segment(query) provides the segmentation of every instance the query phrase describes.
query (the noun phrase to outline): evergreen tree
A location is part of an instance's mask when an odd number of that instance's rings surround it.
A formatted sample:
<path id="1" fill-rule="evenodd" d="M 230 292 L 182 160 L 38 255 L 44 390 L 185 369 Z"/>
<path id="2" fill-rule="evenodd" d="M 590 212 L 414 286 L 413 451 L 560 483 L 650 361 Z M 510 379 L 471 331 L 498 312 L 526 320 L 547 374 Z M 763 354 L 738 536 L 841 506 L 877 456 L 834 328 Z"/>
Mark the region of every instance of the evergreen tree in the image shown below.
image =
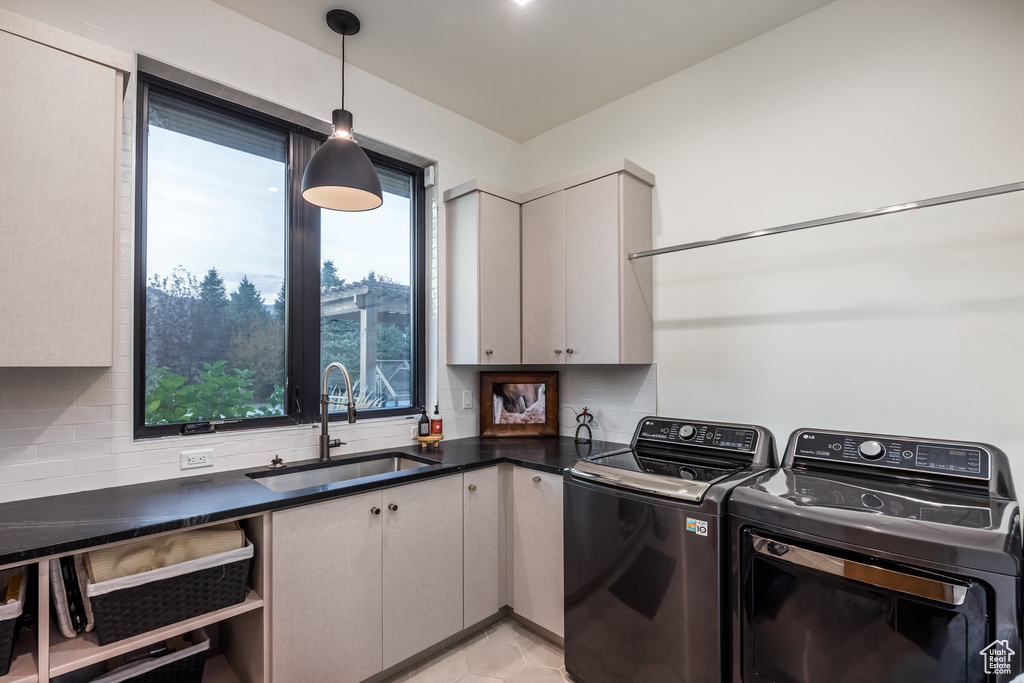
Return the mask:
<path id="1" fill-rule="evenodd" d="M 199 292 L 201 301 L 213 307 L 222 309 L 228 305 L 229 301 L 223 280 L 220 276 L 216 268 L 211 268 L 207 273 L 200 285 Z"/>
<path id="2" fill-rule="evenodd" d="M 332 260 L 329 259 L 324 261 L 321 273 L 321 293 L 325 292 L 328 288 L 345 284 L 345 280 L 338 277 L 336 268 Z"/>
<path id="3" fill-rule="evenodd" d="M 284 280 L 282 284 L 274 303 L 274 315 L 277 320 L 283 322 L 285 318 L 286 308 L 286 290 Z"/>
<path id="4" fill-rule="evenodd" d="M 223 279 L 215 268 L 211 268 L 199 285 L 199 299 L 196 309 L 196 316 L 193 331 L 193 347 L 198 361 L 212 364 L 227 358 L 230 341 L 230 332 L 228 328 L 227 309 L 229 302 Z"/>
<path id="5" fill-rule="evenodd" d="M 229 309 L 233 336 L 240 334 L 249 334 L 262 327 L 264 323 L 268 322 L 270 317 L 264 306 L 262 295 L 250 280 L 244 275 L 235 292 L 230 295 Z"/>

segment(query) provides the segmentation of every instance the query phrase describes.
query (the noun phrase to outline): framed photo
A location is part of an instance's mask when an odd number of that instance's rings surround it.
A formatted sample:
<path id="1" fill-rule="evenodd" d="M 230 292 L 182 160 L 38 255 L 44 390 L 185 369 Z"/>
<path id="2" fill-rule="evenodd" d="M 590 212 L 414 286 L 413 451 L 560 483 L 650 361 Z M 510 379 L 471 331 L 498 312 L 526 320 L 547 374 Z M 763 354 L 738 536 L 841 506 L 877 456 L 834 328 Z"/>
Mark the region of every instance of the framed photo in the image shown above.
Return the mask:
<path id="1" fill-rule="evenodd" d="M 523 437 L 558 436 L 558 372 L 487 372 L 481 371 L 480 376 L 480 436 L 518 436 Z"/>

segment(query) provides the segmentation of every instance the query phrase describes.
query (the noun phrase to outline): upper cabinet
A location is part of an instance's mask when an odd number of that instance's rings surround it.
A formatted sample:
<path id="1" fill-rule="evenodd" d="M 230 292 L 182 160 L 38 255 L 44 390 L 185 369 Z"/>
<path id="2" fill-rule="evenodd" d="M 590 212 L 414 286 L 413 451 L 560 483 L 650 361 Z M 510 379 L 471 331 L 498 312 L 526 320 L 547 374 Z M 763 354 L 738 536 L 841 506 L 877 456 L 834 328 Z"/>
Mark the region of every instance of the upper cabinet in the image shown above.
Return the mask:
<path id="1" fill-rule="evenodd" d="M 519 196 L 475 180 L 445 193 L 448 216 L 448 343 L 450 364 L 649 364 L 653 362 L 652 264 L 649 259 L 630 261 L 627 254 L 652 248 L 652 174 L 626 160 L 621 160 Z M 490 301 L 501 308 L 490 310 L 483 297 L 494 288 L 501 289 L 501 297 L 490 294 Z M 512 205 L 519 208 L 520 225 L 513 229 Z"/>
<path id="2" fill-rule="evenodd" d="M 652 176 L 632 167 L 598 177 L 523 203 L 522 355 L 524 364 L 648 364 L 653 362 L 652 269 L 650 259 L 629 261 L 628 253 L 650 249 L 652 242 Z"/>
<path id="3" fill-rule="evenodd" d="M 0 139 L 0 232 L 3 236 L 0 269 L 0 366 L 112 366 L 116 344 L 119 244 L 117 224 L 119 216 L 122 102 L 126 79 L 132 68 L 131 56 L 0 9 L 0 129 L 6 131 Z"/>
<path id="4" fill-rule="evenodd" d="M 448 362 L 452 364 L 503 365 L 520 363 L 520 206 L 507 191 L 481 183 L 473 183 L 473 187 L 458 194 L 446 193 L 448 265 Z"/>

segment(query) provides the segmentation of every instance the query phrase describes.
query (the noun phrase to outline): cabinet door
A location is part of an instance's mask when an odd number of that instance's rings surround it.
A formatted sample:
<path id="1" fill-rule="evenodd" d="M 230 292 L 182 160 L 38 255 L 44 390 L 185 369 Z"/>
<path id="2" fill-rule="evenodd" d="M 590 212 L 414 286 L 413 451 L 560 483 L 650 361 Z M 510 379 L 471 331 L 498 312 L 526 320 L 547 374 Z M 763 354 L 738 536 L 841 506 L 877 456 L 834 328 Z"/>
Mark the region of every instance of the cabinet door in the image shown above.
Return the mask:
<path id="1" fill-rule="evenodd" d="M 384 490 L 383 595 L 383 666 L 388 668 L 454 634 L 463 629 L 463 512 L 462 475 L 455 475 L 392 488 Z"/>
<path id="2" fill-rule="evenodd" d="M 522 205 L 522 360 L 524 364 L 563 364 L 565 356 L 566 275 L 565 258 L 564 191 L 559 191 Z"/>
<path id="3" fill-rule="evenodd" d="M 479 319 L 480 363 L 487 365 L 519 364 L 521 360 L 520 277 L 520 208 L 518 204 L 486 193 L 479 193 Z"/>
<path id="4" fill-rule="evenodd" d="M 565 227 L 566 273 L 565 278 L 567 363 L 620 363 L 619 353 L 620 307 L 619 293 L 621 250 L 619 243 L 619 175 L 609 175 L 565 190 Z"/>
<path id="5" fill-rule="evenodd" d="M 5 131 L 1 139 L 0 232 L 3 236 L 0 270 L 0 366 L 111 366 L 114 354 L 118 243 L 116 229 L 121 127 L 120 75 L 114 69 L 11 33 L 0 31 L 0 128 Z"/>
<path id="6" fill-rule="evenodd" d="M 559 636 L 563 636 L 564 595 L 563 574 L 562 481 L 561 476 L 514 466 L 513 479 L 512 531 L 513 536 L 512 605 L 516 613 Z"/>
<path id="7" fill-rule="evenodd" d="M 356 683 L 382 670 L 382 538 L 383 514 L 374 515 L 373 508 L 381 509 L 382 492 L 376 491 L 359 495 L 272 513 L 272 658 L 273 680 L 285 683 L 292 681 L 330 681 L 340 683 Z"/>
<path id="8" fill-rule="evenodd" d="M 468 627 L 498 612 L 503 603 L 501 599 L 501 584 L 503 579 L 504 513 L 504 502 L 503 489 L 498 466 L 466 472 L 463 476 L 464 533 L 464 627 Z"/>

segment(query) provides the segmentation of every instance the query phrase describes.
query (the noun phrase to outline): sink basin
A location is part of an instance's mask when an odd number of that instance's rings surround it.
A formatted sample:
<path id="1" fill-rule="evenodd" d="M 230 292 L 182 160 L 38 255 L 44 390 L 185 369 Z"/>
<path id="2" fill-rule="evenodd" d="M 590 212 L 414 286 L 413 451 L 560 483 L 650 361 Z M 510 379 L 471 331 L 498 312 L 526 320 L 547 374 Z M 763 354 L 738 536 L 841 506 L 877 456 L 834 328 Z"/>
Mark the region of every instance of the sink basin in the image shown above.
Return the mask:
<path id="1" fill-rule="evenodd" d="M 247 475 L 258 483 L 276 492 L 285 492 L 318 487 L 340 482 L 349 482 L 395 472 L 404 472 L 429 468 L 434 461 L 421 461 L 410 455 L 398 453 L 361 459 L 343 459 L 275 471 L 248 473 Z"/>

